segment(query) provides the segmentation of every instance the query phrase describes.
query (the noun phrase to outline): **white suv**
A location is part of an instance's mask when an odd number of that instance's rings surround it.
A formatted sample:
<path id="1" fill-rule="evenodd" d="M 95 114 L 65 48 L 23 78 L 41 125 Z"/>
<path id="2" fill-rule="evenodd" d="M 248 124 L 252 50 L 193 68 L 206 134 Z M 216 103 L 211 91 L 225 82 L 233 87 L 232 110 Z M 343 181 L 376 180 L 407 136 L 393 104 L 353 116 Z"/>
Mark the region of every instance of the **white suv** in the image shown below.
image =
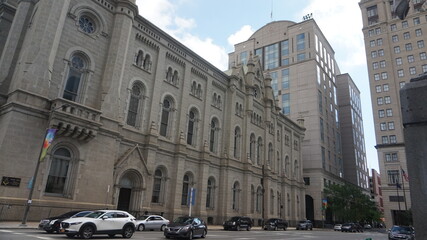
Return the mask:
<path id="1" fill-rule="evenodd" d="M 71 238 L 77 235 L 84 239 L 89 239 L 95 234 L 108 234 L 109 237 L 113 237 L 117 234 L 121 234 L 125 238 L 131 238 L 135 230 L 135 217 L 128 213 L 124 211 L 116 210 L 99 210 L 93 212 L 85 217 L 79 218 L 73 218 L 65 220 L 61 223 L 62 228 L 61 231 Z"/>

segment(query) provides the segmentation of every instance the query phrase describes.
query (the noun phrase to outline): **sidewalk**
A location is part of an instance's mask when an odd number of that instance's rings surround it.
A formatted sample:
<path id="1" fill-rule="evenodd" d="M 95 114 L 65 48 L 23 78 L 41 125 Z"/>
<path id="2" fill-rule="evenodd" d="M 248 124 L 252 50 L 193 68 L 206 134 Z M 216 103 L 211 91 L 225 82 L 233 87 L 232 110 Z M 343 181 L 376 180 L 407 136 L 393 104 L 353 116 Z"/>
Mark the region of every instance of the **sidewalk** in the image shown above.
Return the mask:
<path id="1" fill-rule="evenodd" d="M 26 225 L 22 225 L 21 222 L 15 221 L 0 221 L 0 229 L 18 229 L 22 228 L 31 229 L 37 229 L 38 227 L 39 222 L 27 222 Z"/>

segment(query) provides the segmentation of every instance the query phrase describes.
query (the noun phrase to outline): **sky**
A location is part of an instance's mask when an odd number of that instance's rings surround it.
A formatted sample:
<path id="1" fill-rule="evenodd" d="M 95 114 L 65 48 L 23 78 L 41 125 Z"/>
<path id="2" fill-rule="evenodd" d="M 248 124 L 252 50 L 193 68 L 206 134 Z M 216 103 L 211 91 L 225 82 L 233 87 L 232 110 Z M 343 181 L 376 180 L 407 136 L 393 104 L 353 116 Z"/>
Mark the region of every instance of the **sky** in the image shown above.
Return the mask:
<path id="1" fill-rule="evenodd" d="M 373 168 L 379 171 L 377 152 L 375 148 L 375 133 L 373 120 L 367 68 L 363 37 L 361 12 L 358 4 L 360 0 L 213 0 L 136 0 L 139 10 L 139 14 L 195 52 L 221 70 L 227 70 L 228 62 L 228 53 L 233 52 L 235 44 L 245 41 L 257 30 L 272 21 L 288 20 L 296 22 L 303 22 L 303 16 L 311 14 L 335 52 L 335 58 L 341 73 L 348 73 L 356 84 L 361 93 L 362 110 L 367 161 L 369 169 Z"/>

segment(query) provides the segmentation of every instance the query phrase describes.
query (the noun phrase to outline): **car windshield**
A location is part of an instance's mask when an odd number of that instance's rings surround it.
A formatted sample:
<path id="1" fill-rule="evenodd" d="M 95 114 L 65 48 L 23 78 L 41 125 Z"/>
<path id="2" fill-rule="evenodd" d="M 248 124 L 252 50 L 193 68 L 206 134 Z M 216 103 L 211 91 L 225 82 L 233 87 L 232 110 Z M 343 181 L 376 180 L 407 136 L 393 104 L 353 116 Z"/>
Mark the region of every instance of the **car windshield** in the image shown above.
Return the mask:
<path id="1" fill-rule="evenodd" d="M 412 229 L 409 227 L 395 227 L 392 229 L 392 233 L 393 232 L 404 234 L 408 234 L 412 233 Z"/>
<path id="2" fill-rule="evenodd" d="M 191 224 L 193 222 L 193 218 L 189 217 L 179 217 L 173 221 L 175 222 L 173 223 L 178 223 Z"/>
<path id="3" fill-rule="evenodd" d="M 267 220 L 267 223 L 271 223 L 276 221 L 276 219 L 271 219 Z"/>
<path id="4" fill-rule="evenodd" d="M 58 218 L 69 218 L 75 214 L 78 213 L 74 211 L 72 212 L 68 212 L 59 216 Z"/>
<path id="5" fill-rule="evenodd" d="M 82 211 L 84 212 L 80 212 L 72 216 L 73 217 L 83 217 L 89 214 L 90 213 L 92 212 L 90 211 Z"/>
<path id="6" fill-rule="evenodd" d="M 239 217 L 233 217 L 229 220 L 232 221 L 237 221 L 241 218 Z"/>
<path id="7" fill-rule="evenodd" d="M 148 215 L 144 215 L 138 218 L 140 220 L 144 220 L 148 218 L 150 216 Z"/>
<path id="8" fill-rule="evenodd" d="M 86 217 L 91 218 L 97 218 L 104 214 L 105 212 L 100 211 L 96 211 L 94 212 L 93 212 L 87 215 Z"/>

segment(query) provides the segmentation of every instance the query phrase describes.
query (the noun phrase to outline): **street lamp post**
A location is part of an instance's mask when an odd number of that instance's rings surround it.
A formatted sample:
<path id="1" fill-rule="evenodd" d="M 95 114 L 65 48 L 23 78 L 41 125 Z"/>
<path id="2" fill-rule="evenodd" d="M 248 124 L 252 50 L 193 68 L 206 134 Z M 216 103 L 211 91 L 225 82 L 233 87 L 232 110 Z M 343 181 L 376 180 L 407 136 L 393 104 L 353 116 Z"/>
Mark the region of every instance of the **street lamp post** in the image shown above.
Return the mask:
<path id="1" fill-rule="evenodd" d="M 27 221 L 29 212 L 32 202 L 32 197 L 34 190 L 37 178 L 39 168 L 42 161 L 42 156 L 45 143 L 46 140 L 49 134 L 49 128 L 53 112 L 54 111 L 61 108 L 66 107 L 66 105 L 61 105 L 61 106 L 54 108 L 51 109 L 49 113 L 49 119 L 48 117 L 47 127 L 41 148 L 40 149 L 39 155 L 33 177 L 32 179 L 30 191 L 28 197 L 26 206 L 21 224 L 21 226 L 26 226 Z"/>

